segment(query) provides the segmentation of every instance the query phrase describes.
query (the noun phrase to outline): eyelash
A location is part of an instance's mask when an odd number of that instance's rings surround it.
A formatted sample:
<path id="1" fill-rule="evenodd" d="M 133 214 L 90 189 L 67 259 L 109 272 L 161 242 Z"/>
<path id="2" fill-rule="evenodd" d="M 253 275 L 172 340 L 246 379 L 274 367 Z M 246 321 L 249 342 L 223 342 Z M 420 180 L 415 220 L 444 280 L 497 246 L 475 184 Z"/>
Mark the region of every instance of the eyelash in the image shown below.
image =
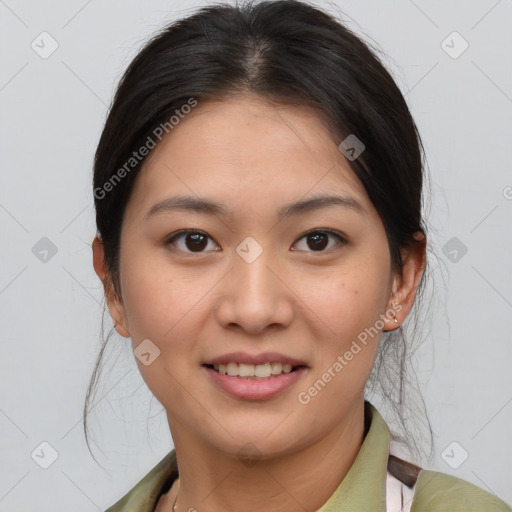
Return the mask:
<path id="1" fill-rule="evenodd" d="M 166 246 L 173 245 L 176 240 L 188 234 L 199 234 L 205 236 L 211 240 L 213 240 L 206 232 L 199 230 L 189 229 L 185 229 L 177 232 L 170 236 L 164 243 Z M 300 240 L 310 235 L 319 234 L 329 234 L 339 239 L 339 245 L 345 245 L 349 242 L 340 234 L 330 229 L 314 229 L 303 234 L 296 240 Z M 328 253 L 337 246 L 336 245 L 328 249 L 319 251 L 305 251 L 315 254 L 321 254 Z M 190 251 L 184 251 L 174 248 L 174 249 L 186 254 L 203 254 L 209 251 L 200 251 L 196 252 Z"/>

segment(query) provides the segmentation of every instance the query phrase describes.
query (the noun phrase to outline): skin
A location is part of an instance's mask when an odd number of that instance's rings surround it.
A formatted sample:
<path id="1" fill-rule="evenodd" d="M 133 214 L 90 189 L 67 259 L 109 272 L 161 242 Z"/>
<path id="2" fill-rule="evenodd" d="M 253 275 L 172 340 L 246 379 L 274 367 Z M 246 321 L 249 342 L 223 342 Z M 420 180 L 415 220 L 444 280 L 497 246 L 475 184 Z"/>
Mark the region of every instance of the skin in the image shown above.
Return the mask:
<path id="1" fill-rule="evenodd" d="M 410 312 L 425 264 L 425 238 L 418 233 L 416 247 L 401 252 L 405 263 L 401 277 L 392 271 L 388 243 L 380 217 L 319 115 L 309 107 L 278 105 L 253 95 L 238 95 L 222 101 L 202 101 L 151 153 L 139 174 L 123 220 L 120 259 L 121 294 L 115 296 L 104 261 L 101 238 L 93 240 L 94 267 L 104 285 L 109 309 L 119 335 L 131 338 L 134 349 L 148 337 L 160 350 L 160 354 L 148 367 L 135 359 L 149 388 L 165 408 L 179 463 L 180 479 L 160 501 L 158 512 L 170 511 L 179 486 L 178 511 L 253 511 L 271 508 L 274 512 L 316 510 L 330 497 L 352 465 L 364 439 L 364 388 L 377 354 L 380 332 L 306 406 L 298 402 L 297 394 L 308 389 L 346 351 L 361 332 L 397 303 L 397 324 L 388 314 L 382 330 L 395 330 Z M 216 386 L 201 364 L 214 357 L 236 351 L 255 353 L 267 351 L 278 352 L 306 362 L 308 369 L 297 383 L 277 397 L 261 401 L 234 399 Z M 157 202 L 179 193 L 218 201 L 231 211 L 228 217 L 183 211 L 161 212 L 145 219 L 146 212 Z M 363 214 L 342 206 L 326 207 L 277 221 L 276 212 L 282 205 L 323 194 L 350 195 L 364 207 Z M 164 241 L 181 229 L 199 229 L 209 235 L 201 252 L 195 252 L 184 236 L 167 246 Z M 234 251 L 247 236 L 253 237 L 264 250 L 254 262 L 248 263 Z M 305 234 L 317 228 L 329 229 L 345 237 L 346 244 L 330 234 L 327 247 L 319 251 Z M 247 442 L 256 446 L 261 459 L 250 466 L 236 455 Z"/>

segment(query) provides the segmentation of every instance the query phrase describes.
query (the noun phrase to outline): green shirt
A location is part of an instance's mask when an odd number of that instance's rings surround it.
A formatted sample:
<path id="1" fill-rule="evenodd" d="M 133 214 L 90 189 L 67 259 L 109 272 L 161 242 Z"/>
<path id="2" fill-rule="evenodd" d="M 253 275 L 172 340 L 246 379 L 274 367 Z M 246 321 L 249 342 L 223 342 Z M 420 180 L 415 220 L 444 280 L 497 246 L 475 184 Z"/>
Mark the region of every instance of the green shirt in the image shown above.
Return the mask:
<path id="1" fill-rule="evenodd" d="M 380 414 L 371 404 L 367 403 L 365 410 L 370 423 L 366 436 L 354 463 L 339 486 L 318 512 L 386 512 L 386 482 L 390 437 L 389 429 Z M 418 476 L 411 508 L 411 512 L 512 512 L 512 507 L 493 495 L 467 482 L 443 473 L 425 470 L 421 470 Z M 105 512 L 153 512 L 160 498 L 178 477 L 178 471 L 175 450 L 172 450 L 138 483 L 129 492 Z"/>

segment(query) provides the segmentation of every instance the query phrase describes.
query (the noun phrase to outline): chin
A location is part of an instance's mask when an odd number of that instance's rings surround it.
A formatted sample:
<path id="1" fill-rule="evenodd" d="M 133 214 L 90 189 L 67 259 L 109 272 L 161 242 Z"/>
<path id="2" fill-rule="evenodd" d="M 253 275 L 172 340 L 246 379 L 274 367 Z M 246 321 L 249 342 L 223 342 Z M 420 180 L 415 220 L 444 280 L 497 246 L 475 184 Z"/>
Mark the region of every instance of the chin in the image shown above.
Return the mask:
<path id="1" fill-rule="evenodd" d="M 314 442 L 310 434 L 301 434 L 295 430 L 295 432 L 289 432 L 284 429 L 278 433 L 275 422 L 272 428 L 239 430 L 235 436 L 231 437 L 228 435 L 223 436 L 223 439 L 210 439 L 210 444 L 227 456 L 243 461 L 247 459 L 249 463 L 254 460 L 270 460 L 296 453 L 306 446 Z M 232 432 L 227 424 L 226 431 Z"/>

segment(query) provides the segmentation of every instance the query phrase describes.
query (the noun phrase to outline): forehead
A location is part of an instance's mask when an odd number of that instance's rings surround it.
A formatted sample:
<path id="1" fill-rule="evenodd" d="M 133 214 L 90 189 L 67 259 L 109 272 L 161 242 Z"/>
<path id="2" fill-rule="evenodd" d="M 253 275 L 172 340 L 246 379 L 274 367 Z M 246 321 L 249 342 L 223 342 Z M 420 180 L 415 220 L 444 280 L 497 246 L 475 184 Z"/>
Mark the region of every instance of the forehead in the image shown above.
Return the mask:
<path id="1" fill-rule="evenodd" d="M 255 205 L 260 210 L 267 205 L 276 209 L 276 203 L 283 203 L 322 193 L 338 193 L 352 196 L 367 208 L 372 207 L 362 185 L 339 150 L 335 135 L 328 129 L 325 121 L 315 109 L 304 105 L 287 105 L 272 103 L 257 96 L 239 95 L 222 101 L 216 100 L 199 101 L 197 107 L 180 121 L 147 158 L 136 180 L 134 194 L 141 209 L 150 207 L 155 201 L 164 199 L 173 193 L 211 197 L 227 204 L 250 208 Z"/>

